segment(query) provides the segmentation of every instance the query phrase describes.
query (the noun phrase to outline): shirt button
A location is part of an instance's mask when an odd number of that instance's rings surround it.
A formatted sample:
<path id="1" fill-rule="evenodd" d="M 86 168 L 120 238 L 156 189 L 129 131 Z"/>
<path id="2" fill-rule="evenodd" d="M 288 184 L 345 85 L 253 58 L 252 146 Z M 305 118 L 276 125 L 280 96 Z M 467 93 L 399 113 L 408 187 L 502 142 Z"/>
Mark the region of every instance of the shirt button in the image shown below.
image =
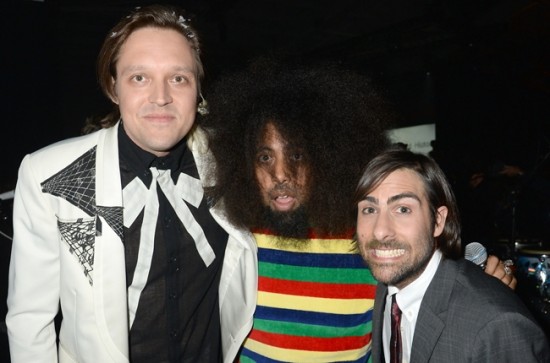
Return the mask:
<path id="1" fill-rule="evenodd" d="M 170 292 L 169 295 L 169 299 L 173 300 L 177 298 L 177 294 L 174 292 Z"/>
<path id="2" fill-rule="evenodd" d="M 172 330 L 170 333 L 170 338 L 172 339 L 176 339 L 178 336 L 178 334 L 176 330 Z"/>

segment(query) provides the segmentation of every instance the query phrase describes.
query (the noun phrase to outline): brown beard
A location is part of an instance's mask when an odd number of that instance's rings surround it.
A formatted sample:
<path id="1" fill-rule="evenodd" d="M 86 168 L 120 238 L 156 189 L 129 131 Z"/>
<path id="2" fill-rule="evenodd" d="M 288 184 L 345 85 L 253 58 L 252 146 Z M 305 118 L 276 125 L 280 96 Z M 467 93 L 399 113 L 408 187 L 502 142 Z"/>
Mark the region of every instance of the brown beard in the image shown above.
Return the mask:
<path id="1" fill-rule="evenodd" d="M 435 239 L 428 236 L 425 236 L 422 240 L 428 239 L 431 242 L 423 246 L 423 253 L 418 256 L 416 260 L 408 262 L 407 264 L 402 264 L 397 272 L 390 279 L 384 279 L 377 275 L 376 270 L 385 268 L 382 265 L 370 266 L 372 273 L 378 281 L 388 285 L 398 286 L 406 281 L 414 281 L 425 269 L 433 255 L 436 248 Z M 401 248 L 410 249 L 406 244 L 401 243 L 397 240 L 382 242 L 375 240 L 371 240 L 366 245 L 366 249 L 373 249 L 384 246 L 397 249 Z M 363 254 L 363 258 L 366 262 L 367 260 Z"/>
<path id="2" fill-rule="evenodd" d="M 261 228 L 266 228 L 274 233 L 278 236 L 286 238 L 300 239 L 304 239 L 308 238 L 309 226 L 309 219 L 304 207 L 300 206 L 296 210 L 285 212 L 278 212 L 274 211 L 268 207 L 264 208 Z"/>

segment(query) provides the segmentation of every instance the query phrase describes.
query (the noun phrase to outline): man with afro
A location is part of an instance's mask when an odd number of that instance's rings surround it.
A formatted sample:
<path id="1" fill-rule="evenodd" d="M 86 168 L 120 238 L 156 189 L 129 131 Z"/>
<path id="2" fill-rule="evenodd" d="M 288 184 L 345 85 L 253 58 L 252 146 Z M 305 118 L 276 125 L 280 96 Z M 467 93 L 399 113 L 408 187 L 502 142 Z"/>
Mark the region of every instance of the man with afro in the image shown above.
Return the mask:
<path id="1" fill-rule="evenodd" d="M 261 361 L 308 361 L 312 362 L 365 361 L 370 353 L 371 318 L 376 282 L 353 246 L 355 216 L 351 198 L 361 172 L 367 161 L 388 145 L 384 132 L 390 119 L 389 109 L 366 78 L 330 64 L 315 66 L 275 62 L 264 58 L 255 61 L 246 69 L 221 78 L 208 94 L 210 113 L 200 121 L 209 136 L 209 145 L 215 160 L 211 172 L 216 184 L 208 192 L 215 203 L 222 199 L 230 222 L 253 231 L 258 245 L 258 294 L 253 326 L 239 354 L 240 362 Z"/>

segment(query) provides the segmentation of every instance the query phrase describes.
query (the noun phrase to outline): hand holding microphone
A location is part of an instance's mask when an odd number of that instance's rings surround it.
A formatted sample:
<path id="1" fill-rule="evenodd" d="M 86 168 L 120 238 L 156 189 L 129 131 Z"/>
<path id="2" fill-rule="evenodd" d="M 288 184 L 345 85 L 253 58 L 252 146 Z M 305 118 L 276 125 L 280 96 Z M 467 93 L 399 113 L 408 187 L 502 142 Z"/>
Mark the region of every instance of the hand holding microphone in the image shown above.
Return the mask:
<path id="1" fill-rule="evenodd" d="M 512 260 L 501 261 L 495 256 L 488 256 L 486 249 L 481 243 L 476 242 L 472 242 L 465 246 L 465 259 L 466 259 L 481 267 L 486 273 L 500 280 L 506 285 L 513 289 L 515 289 L 517 282 L 512 270 L 514 264 Z"/>
<path id="2" fill-rule="evenodd" d="M 481 267 L 484 271 L 485 270 L 487 259 L 487 252 L 485 247 L 481 243 L 477 242 L 472 242 L 465 246 L 465 259 L 466 259 Z"/>

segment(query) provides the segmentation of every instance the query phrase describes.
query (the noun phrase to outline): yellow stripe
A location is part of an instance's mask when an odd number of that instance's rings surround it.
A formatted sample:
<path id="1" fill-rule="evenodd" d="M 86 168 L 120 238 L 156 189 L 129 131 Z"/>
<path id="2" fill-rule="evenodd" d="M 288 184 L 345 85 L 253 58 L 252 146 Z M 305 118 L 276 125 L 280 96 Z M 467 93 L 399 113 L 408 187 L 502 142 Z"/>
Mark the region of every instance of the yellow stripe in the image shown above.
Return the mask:
<path id="1" fill-rule="evenodd" d="M 356 360 L 365 355 L 370 348 L 370 341 L 368 346 L 357 349 L 345 351 L 331 352 L 307 351 L 281 348 L 270 346 L 248 338 L 245 343 L 246 348 L 261 355 L 277 360 L 288 362 L 328 362 L 349 361 Z"/>
<path id="2" fill-rule="evenodd" d="M 277 243 L 277 239 L 282 237 L 278 237 L 262 234 L 254 234 L 256 240 L 259 247 L 264 248 L 288 251 L 291 252 L 326 253 L 341 253 L 356 254 L 357 252 L 352 241 L 348 239 L 313 239 L 303 240 L 295 239 L 295 243 L 289 243 L 293 240 L 285 237 L 285 243 L 281 245 Z M 303 247 L 299 247 L 304 243 L 307 243 L 307 252 Z"/>
<path id="3" fill-rule="evenodd" d="M 296 310 L 319 312 L 341 314 L 361 314 L 368 310 L 372 309 L 374 304 L 374 299 L 334 299 L 330 298 L 306 297 L 280 294 L 258 291 L 258 306 L 263 306 Z"/>

